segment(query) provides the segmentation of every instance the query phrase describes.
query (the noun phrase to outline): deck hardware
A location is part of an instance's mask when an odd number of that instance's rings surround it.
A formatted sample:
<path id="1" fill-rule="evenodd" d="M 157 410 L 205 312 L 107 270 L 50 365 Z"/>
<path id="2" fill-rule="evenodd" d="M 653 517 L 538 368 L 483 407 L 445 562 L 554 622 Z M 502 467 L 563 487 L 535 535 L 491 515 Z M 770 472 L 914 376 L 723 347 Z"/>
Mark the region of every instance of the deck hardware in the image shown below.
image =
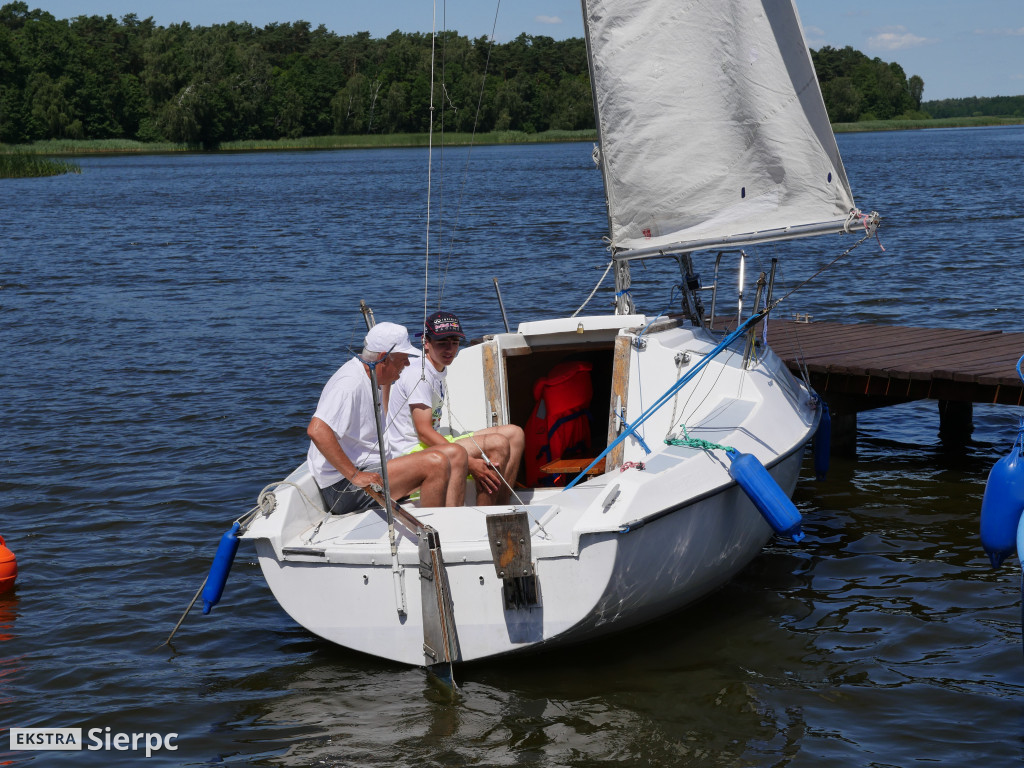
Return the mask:
<path id="1" fill-rule="evenodd" d="M 439 534 L 430 526 L 424 526 L 419 533 L 419 568 L 424 638 L 424 652 L 427 665 L 438 663 L 448 664 L 461 658 L 449 581 L 443 559 Z"/>
<path id="2" fill-rule="evenodd" d="M 497 278 L 492 278 L 498 301 L 502 317 L 506 334 L 510 332 L 510 327 Z"/>
<path id="3" fill-rule="evenodd" d="M 682 308 L 683 313 L 690 321 L 694 327 L 707 327 L 704 315 L 704 308 L 699 294 L 702 289 L 700 275 L 694 269 L 691 254 L 687 253 L 674 254 L 680 270 L 682 281 L 679 286 L 681 290 Z"/>
<path id="4" fill-rule="evenodd" d="M 261 514 L 268 516 L 273 512 L 277 505 L 276 495 L 273 492 L 269 491 L 260 495 L 258 500 L 258 504 Z"/>
<path id="5" fill-rule="evenodd" d="M 607 512 L 611 506 L 618 498 L 621 492 L 619 485 L 615 484 L 607 494 L 602 503 L 603 512 Z"/>
<path id="6" fill-rule="evenodd" d="M 756 359 L 754 355 L 756 344 L 757 328 L 755 324 L 748 329 L 745 345 L 742 367 L 747 370 L 751 365 L 751 362 Z M 765 272 L 761 272 L 756 284 L 756 291 L 753 308 L 754 312 L 757 312 L 764 291 L 767 285 L 767 276 Z"/>
<path id="7" fill-rule="evenodd" d="M 282 548 L 282 554 L 286 556 L 303 556 L 326 557 L 326 553 L 323 548 L 309 547 L 303 547 L 286 547 Z"/>
<path id="8" fill-rule="evenodd" d="M 529 519 L 526 509 L 515 512 L 487 515 L 486 522 L 496 574 L 502 581 L 502 590 L 505 608 L 509 610 L 526 608 L 538 603 L 539 587 L 532 560 L 531 543 L 529 532 Z"/>
<path id="9" fill-rule="evenodd" d="M 405 588 L 404 571 L 399 562 L 398 549 L 395 527 L 395 504 L 391 496 L 382 418 L 382 406 L 376 371 L 377 362 L 366 364 L 370 376 L 374 410 L 374 419 L 380 463 L 379 471 L 383 485 L 372 490 L 381 495 L 387 518 L 388 536 L 390 548 L 396 611 L 402 617 L 407 616 L 408 604 Z M 363 312 L 369 328 L 373 317 Z"/>

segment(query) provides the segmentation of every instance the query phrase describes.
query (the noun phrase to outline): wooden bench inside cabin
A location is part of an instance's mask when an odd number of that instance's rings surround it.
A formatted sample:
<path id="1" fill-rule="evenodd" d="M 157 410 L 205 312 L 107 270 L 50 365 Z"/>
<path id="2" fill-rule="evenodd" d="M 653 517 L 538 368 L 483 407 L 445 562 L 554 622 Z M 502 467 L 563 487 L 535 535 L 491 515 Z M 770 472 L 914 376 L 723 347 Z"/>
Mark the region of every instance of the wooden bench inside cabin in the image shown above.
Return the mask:
<path id="1" fill-rule="evenodd" d="M 579 458 L 561 459 L 550 462 L 541 466 L 540 469 L 543 473 L 555 475 L 560 474 L 578 474 L 590 465 L 595 460 L 592 457 L 588 458 Z M 605 459 L 603 459 L 586 473 L 592 475 L 602 474 L 605 470 Z"/>

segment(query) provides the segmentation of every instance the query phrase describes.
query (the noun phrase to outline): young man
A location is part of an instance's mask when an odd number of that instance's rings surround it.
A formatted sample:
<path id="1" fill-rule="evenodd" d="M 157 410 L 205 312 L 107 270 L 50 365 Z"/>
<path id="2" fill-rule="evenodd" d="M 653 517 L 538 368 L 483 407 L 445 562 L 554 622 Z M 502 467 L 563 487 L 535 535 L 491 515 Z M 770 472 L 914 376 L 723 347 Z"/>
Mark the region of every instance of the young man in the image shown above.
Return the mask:
<path id="1" fill-rule="evenodd" d="M 410 363 L 409 358 L 420 354 L 410 344 L 407 330 L 401 325 L 384 322 L 376 325 L 367 333 L 362 354 L 348 361 L 334 374 L 325 387 L 307 430 L 311 440 L 307 460 L 327 510 L 334 514 L 344 514 L 368 508 L 375 503 L 362 489 L 372 484 L 382 487 L 382 483 L 369 363 L 376 364 L 376 376 L 380 387 L 392 384 Z M 389 459 L 387 465 L 391 495 L 397 500 L 419 487 L 423 506 L 444 506 L 452 476 L 451 465 L 446 455 L 438 451 L 424 451 Z M 457 484 L 465 487 L 463 474 Z"/>
<path id="2" fill-rule="evenodd" d="M 471 473 L 476 482 L 478 505 L 507 504 L 511 496 L 511 486 L 515 481 L 525 444 L 523 429 L 514 425 L 505 425 L 483 429 L 454 438 L 442 436 L 439 432 L 441 412 L 445 397 L 447 368 L 456 357 L 460 342 L 466 338 L 458 318 L 449 312 L 440 311 L 433 314 L 426 320 L 423 339 L 425 357 L 421 364 L 405 369 L 389 394 L 388 435 L 394 450 L 409 455 L 428 448 L 442 452 L 449 460 L 452 477 L 448 499 L 449 506 L 464 504 L 465 484 L 457 481 Z"/>

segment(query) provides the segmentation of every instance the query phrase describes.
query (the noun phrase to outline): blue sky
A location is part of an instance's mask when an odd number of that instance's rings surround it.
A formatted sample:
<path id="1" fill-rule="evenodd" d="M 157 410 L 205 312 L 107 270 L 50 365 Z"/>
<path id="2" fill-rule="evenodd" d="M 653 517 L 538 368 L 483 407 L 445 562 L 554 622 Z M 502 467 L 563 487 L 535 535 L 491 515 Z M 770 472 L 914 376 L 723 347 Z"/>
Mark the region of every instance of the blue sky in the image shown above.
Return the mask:
<path id="1" fill-rule="evenodd" d="M 798 6 L 810 47 L 850 45 L 873 57 L 899 62 L 909 76 L 917 73 L 925 82 L 924 99 L 1024 94 L 1024 0 L 859 0 L 851 4 L 831 0 L 798 0 Z M 152 16 L 159 25 L 187 21 L 198 27 L 229 21 L 248 21 L 260 27 L 272 22 L 305 20 L 343 34 L 366 30 L 377 38 L 395 30 L 430 32 L 435 12 L 434 0 L 258 0 L 26 0 L 31 8 L 42 8 L 60 18 L 98 14 L 120 17 L 132 11 L 142 18 Z M 561 38 L 583 35 L 578 0 L 506 0 L 498 7 L 496 37 L 501 43 L 523 33 Z M 436 0 L 437 27 L 441 27 L 444 14 L 448 27 L 473 37 L 491 34 L 497 5 L 493 0 L 447 0 Z"/>

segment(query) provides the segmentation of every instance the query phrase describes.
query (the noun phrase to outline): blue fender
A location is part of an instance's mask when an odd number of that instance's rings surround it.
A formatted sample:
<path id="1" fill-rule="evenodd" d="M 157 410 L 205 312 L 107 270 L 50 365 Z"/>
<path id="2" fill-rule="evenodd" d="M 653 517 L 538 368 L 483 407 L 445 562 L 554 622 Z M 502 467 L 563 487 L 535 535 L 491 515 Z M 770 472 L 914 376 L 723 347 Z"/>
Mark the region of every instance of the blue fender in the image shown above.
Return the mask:
<path id="1" fill-rule="evenodd" d="M 204 606 L 203 614 L 209 614 L 213 606 L 217 604 L 221 597 L 239 545 L 238 531 L 241 525 L 236 521 L 229 531 L 225 532 L 220 540 L 217 551 L 202 593 Z"/>
<path id="2" fill-rule="evenodd" d="M 994 465 L 989 474 L 982 502 L 980 530 L 982 545 L 989 558 L 993 568 L 998 568 L 1006 557 L 1016 549 L 1020 552 L 1018 526 L 1024 507 L 1024 437 L 1019 436 L 1011 451 Z"/>
<path id="3" fill-rule="evenodd" d="M 727 454 L 730 459 L 729 474 L 737 482 L 778 535 L 789 535 L 796 543 L 805 538 L 801 528 L 802 517 L 792 502 L 786 495 L 757 458 L 750 454 L 743 454 L 731 449 Z"/>
<path id="4" fill-rule="evenodd" d="M 1024 516 L 1022 516 L 1017 528 L 1017 551 L 1020 562 L 1024 563 Z M 1021 619 L 1022 643 L 1024 643 L 1024 572 L 1022 572 L 1021 579 Z"/>
<path id="5" fill-rule="evenodd" d="M 1016 534 L 1016 547 L 1019 560 L 1024 564 L 1024 516 L 1022 516 L 1018 523 Z M 1022 590 L 1024 590 L 1024 573 L 1022 573 Z M 1024 609 L 1024 604 L 1022 604 L 1022 609 Z"/>
<path id="6" fill-rule="evenodd" d="M 830 463 L 831 441 L 831 420 L 828 406 L 819 396 L 818 401 L 821 408 L 821 415 L 818 427 L 813 438 L 813 452 L 815 473 L 817 481 L 822 481 L 826 479 Z"/>

